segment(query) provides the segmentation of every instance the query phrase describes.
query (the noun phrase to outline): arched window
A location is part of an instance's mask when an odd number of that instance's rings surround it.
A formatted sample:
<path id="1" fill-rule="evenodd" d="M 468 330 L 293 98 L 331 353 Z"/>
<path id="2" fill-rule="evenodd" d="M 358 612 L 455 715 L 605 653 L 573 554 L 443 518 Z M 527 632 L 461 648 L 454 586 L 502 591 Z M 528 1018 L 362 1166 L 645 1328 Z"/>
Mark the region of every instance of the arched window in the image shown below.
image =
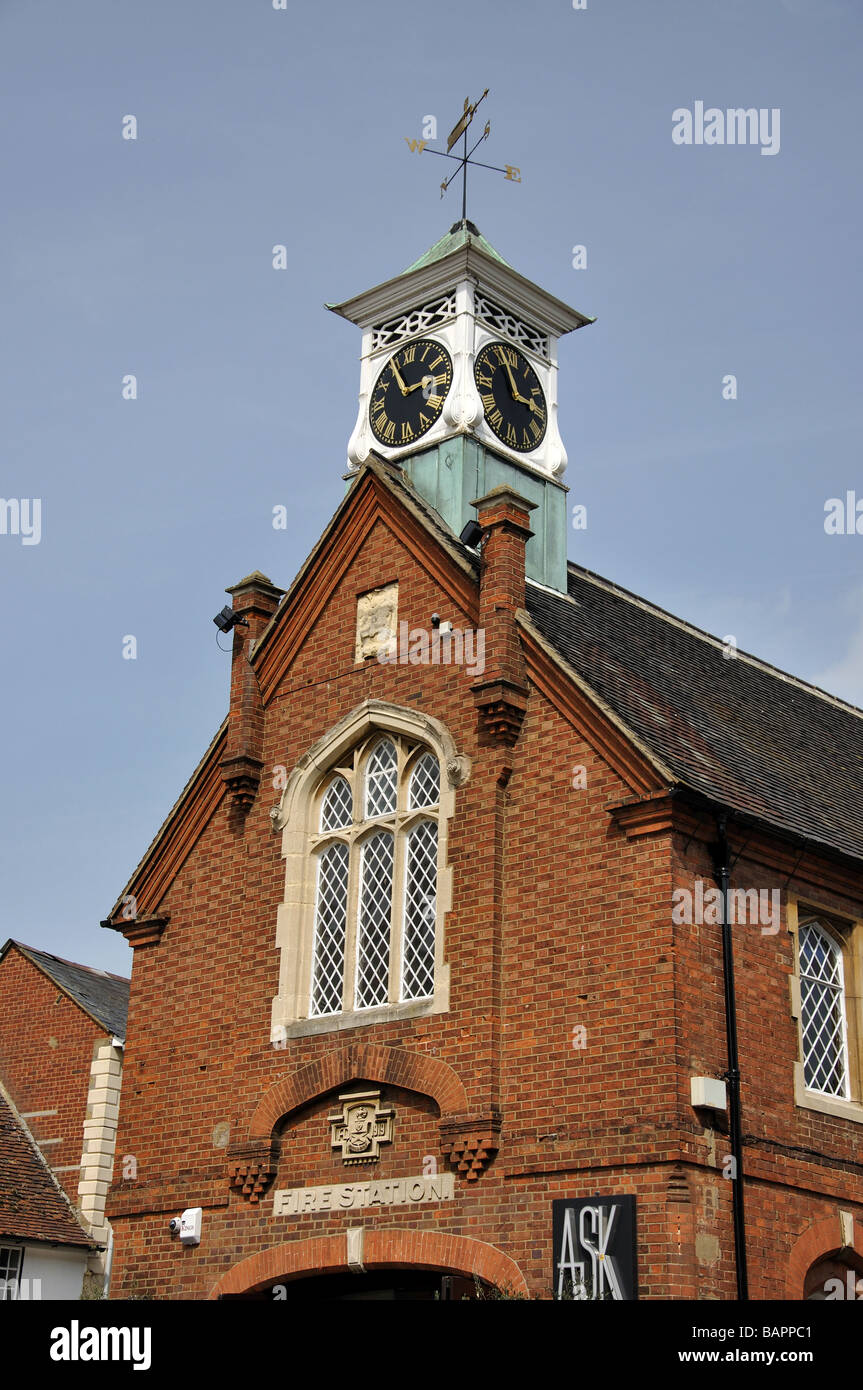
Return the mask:
<path id="1" fill-rule="evenodd" d="M 309 1017 L 319 1017 L 429 999 L 434 996 L 441 766 L 435 753 L 398 735 L 375 735 L 360 742 L 345 761 L 324 780 L 318 794 L 320 810 L 311 846 L 317 865 Z"/>
<path id="2" fill-rule="evenodd" d="M 805 1085 L 808 1090 L 845 1099 L 850 1099 L 847 1028 L 842 946 L 818 921 L 801 922 L 799 930 L 800 1021 L 802 1042 L 802 1057 Z"/>
<path id="3" fill-rule="evenodd" d="M 452 901 L 453 873 L 448 863 L 448 830 L 459 789 L 470 775 L 470 760 L 459 752 L 445 724 L 425 713 L 371 698 L 356 706 L 304 753 L 290 773 L 278 806 L 271 812 L 274 828 L 281 832 L 286 884 L 276 926 L 276 944 L 280 953 L 278 994 L 273 998 L 270 1039 L 275 1047 L 287 1046 L 288 1039 L 373 1024 L 378 1021 L 442 1013 L 449 1009 L 449 968 L 443 927 Z"/>

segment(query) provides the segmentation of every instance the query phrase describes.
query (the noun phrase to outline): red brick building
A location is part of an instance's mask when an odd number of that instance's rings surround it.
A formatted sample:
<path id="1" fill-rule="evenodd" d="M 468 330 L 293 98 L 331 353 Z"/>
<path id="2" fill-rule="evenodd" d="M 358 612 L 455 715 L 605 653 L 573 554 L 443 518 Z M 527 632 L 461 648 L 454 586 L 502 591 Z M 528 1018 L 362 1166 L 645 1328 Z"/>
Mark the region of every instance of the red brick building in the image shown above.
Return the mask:
<path id="1" fill-rule="evenodd" d="M 34 1143 L 90 1236 L 89 1284 L 101 1287 L 108 1269 L 111 1234 L 103 1209 L 113 1169 L 129 980 L 69 961 L 10 939 L 0 949 L 0 1078 L 26 1130 L 26 1140 L 15 1140 L 20 1149 Z"/>
<path id="2" fill-rule="evenodd" d="M 96 1247 L 70 1203 L 6 1090 L 0 1081 L 0 1302 L 80 1299 L 86 1278 L 88 1261 L 94 1258 Z"/>
<path id="3" fill-rule="evenodd" d="M 404 274 L 336 309 L 363 330 L 359 411 L 344 501 L 286 594 L 257 572 L 235 586 L 230 712 L 108 920 L 135 948 L 118 1150 L 137 1159 L 134 1181 L 115 1172 L 108 1209 L 115 1233 L 114 1297 L 446 1297 L 476 1287 L 544 1298 L 571 1287 L 586 1297 L 734 1299 L 745 1275 L 754 1298 L 844 1297 L 863 1269 L 863 730 L 859 711 L 713 639 L 567 561 L 566 455 L 556 427 L 558 337 L 590 322 L 509 268 L 470 223 L 461 223 Z M 192 1231 L 187 1241 L 167 1228 L 184 1211 Z"/>

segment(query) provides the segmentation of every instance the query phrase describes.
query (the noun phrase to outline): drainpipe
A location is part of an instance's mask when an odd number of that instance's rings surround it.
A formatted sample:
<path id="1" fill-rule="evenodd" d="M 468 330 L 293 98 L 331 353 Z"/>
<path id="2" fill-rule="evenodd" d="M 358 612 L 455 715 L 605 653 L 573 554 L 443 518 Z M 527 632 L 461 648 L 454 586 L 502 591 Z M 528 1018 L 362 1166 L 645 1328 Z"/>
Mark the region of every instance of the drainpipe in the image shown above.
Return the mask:
<path id="1" fill-rule="evenodd" d="M 106 1264 L 103 1283 L 103 1291 L 102 1295 L 104 1299 L 109 1299 L 110 1280 L 113 1258 L 114 1244 L 113 1229 L 109 1227 L 108 1247 L 106 1257 Z"/>
<path id="2" fill-rule="evenodd" d="M 718 838 L 716 861 L 716 874 L 722 897 L 722 937 L 725 1013 L 728 1067 L 724 1077 L 728 1084 L 730 1145 L 733 1159 L 732 1202 L 737 1294 L 738 1301 L 748 1301 L 748 1281 L 745 1232 L 743 1155 L 741 1133 L 740 1087 L 732 933 L 728 907 L 729 879 L 729 861 L 726 812 L 722 812 L 717 818 Z"/>

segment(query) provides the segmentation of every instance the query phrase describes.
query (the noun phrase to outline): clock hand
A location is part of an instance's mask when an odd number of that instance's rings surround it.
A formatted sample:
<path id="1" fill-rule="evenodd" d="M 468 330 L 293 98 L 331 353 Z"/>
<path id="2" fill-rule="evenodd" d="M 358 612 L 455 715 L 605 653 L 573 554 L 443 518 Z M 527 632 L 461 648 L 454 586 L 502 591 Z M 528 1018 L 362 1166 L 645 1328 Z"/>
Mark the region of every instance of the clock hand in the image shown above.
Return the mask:
<path id="1" fill-rule="evenodd" d="M 417 389 L 425 386 L 427 382 L 432 382 L 436 384 L 437 378 L 431 374 L 427 374 L 421 378 L 421 380 L 408 387 L 405 394 L 409 394 Z"/>
<path id="2" fill-rule="evenodd" d="M 502 363 L 508 377 L 510 385 L 511 393 L 517 401 L 519 398 L 518 393 L 510 366 L 506 360 L 504 359 Z"/>
<path id="3" fill-rule="evenodd" d="M 408 389 L 401 376 L 396 365 L 395 360 L 392 360 L 392 370 L 403 396 L 408 394 Z"/>

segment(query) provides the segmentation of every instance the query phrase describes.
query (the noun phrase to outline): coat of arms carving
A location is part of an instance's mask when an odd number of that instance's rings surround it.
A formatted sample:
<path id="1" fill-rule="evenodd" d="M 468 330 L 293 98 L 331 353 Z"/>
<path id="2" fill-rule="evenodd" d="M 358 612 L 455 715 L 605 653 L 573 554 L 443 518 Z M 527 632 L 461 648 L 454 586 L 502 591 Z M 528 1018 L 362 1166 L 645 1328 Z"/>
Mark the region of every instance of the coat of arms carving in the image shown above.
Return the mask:
<path id="1" fill-rule="evenodd" d="M 341 1110 L 327 1117 L 331 1126 L 331 1144 L 334 1149 L 340 1149 L 344 1164 L 360 1164 L 378 1162 L 381 1144 L 392 1142 L 393 1134 L 394 1108 L 381 1108 L 379 1091 L 368 1091 L 339 1095 Z"/>

